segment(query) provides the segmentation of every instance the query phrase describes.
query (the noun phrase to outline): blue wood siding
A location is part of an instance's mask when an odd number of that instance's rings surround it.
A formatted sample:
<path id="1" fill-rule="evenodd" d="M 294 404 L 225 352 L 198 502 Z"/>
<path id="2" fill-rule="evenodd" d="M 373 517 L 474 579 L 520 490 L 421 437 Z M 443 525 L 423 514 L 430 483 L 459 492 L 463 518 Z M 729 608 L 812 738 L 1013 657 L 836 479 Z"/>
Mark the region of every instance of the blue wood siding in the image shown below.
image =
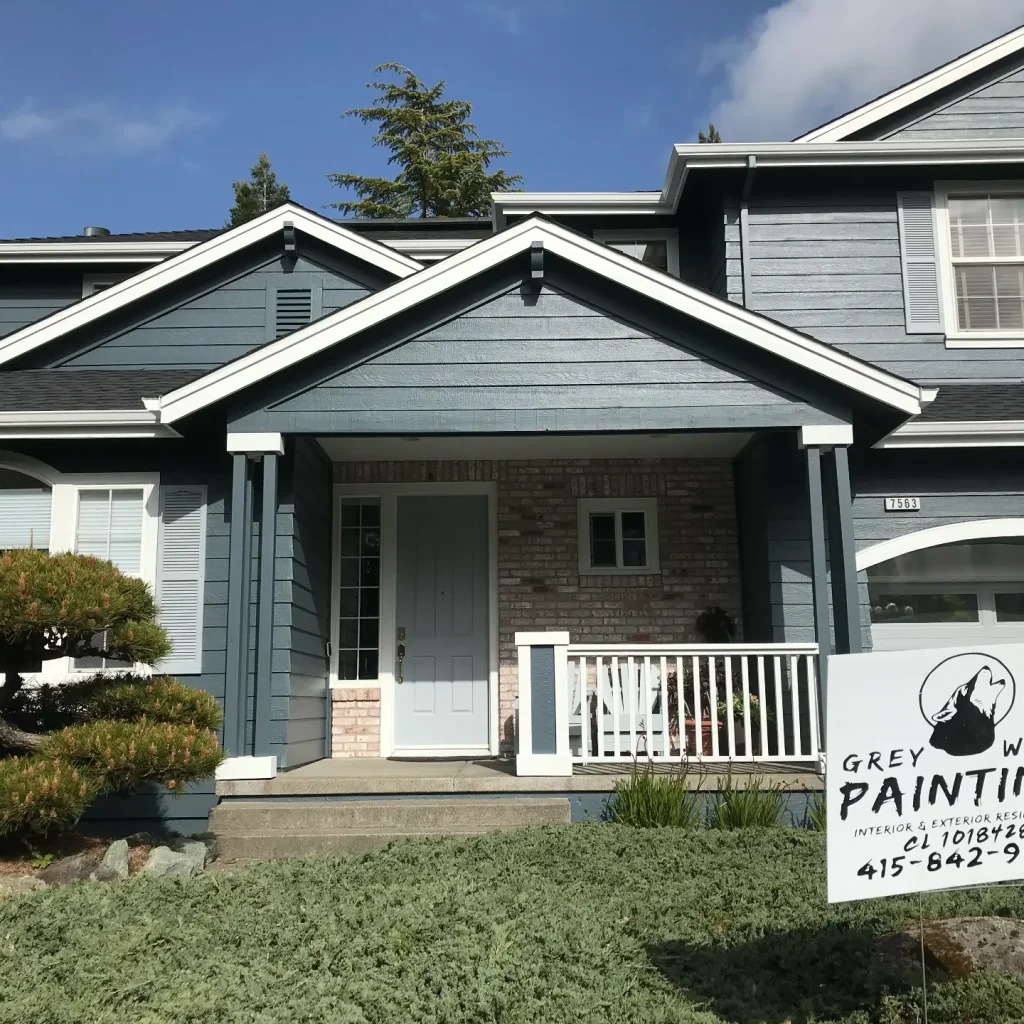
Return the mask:
<path id="1" fill-rule="evenodd" d="M 296 260 L 277 258 L 236 278 L 101 341 L 63 361 L 64 366 L 78 368 L 155 369 L 160 368 L 209 370 L 246 353 L 268 341 L 267 312 L 268 297 L 276 286 L 287 286 L 290 273 L 303 274 L 303 285 L 309 277 L 322 283 L 322 314 L 332 313 L 369 293 L 369 289 L 352 275 L 345 275 L 306 257 Z"/>
<path id="2" fill-rule="evenodd" d="M 331 376 L 323 359 L 307 371 L 324 377 L 271 405 L 268 413 L 254 413 L 232 423 L 233 429 L 279 429 L 287 432 L 336 431 L 355 432 L 601 430 L 668 428 L 742 428 L 839 421 L 837 414 L 789 392 L 792 370 L 775 368 L 775 383 L 765 368 L 728 368 L 722 339 L 695 325 L 691 332 L 681 318 L 666 320 L 663 334 L 635 321 L 606 308 L 554 284 L 546 284 L 539 295 L 528 293 L 518 284 L 431 327 L 387 342 L 371 357 L 359 356 L 358 338 L 344 344 L 330 358 L 350 363 Z M 787 389 L 777 386 L 785 372 Z M 736 366 L 735 352 L 727 358 Z"/>
<path id="3" fill-rule="evenodd" d="M 934 110 L 881 137 L 909 142 L 926 141 L 947 142 L 965 140 L 985 140 L 994 141 L 1024 138 L 1024 70 L 1016 70 L 997 81 L 977 88 L 966 95 L 939 106 Z"/>
<path id="4" fill-rule="evenodd" d="M 0 267 L 0 338 L 82 299 L 82 271 L 70 272 L 64 268 Z"/>
<path id="5" fill-rule="evenodd" d="M 778 196 L 752 196 L 749 206 L 751 280 L 749 307 L 897 374 L 923 384 L 992 381 L 1019 378 L 1024 372 L 1024 353 L 1014 349 L 946 349 L 944 335 L 908 335 L 906 331 L 895 190 L 838 195 Z M 728 206 L 725 218 L 727 296 L 734 302 L 743 302 L 742 268 L 737 207 Z"/>
<path id="6" fill-rule="evenodd" d="M 293 767 L 324 757 L 327 752 L 328 662 L 325 650 L 330 637 L 332 496 L 331 466 L 317 443 L 311 439 L 296 438 L 290 456 L 290 469 L 278 508 L 275 584 L 272 732 L 281 767 Z"/>

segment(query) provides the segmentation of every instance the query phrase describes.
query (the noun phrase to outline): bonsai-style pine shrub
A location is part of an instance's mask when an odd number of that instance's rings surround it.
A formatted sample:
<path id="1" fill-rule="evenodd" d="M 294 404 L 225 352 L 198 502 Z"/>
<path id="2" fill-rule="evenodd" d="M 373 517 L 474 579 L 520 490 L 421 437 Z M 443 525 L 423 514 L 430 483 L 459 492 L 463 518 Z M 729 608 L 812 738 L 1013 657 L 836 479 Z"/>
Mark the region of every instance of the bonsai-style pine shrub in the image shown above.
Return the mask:
<path id="1" fill-rule="evenodd" d="M 38 671 L 44 661 L 60 658 L 102 658 L 128 665 L 151 665 L 171 651 L 167 635 L 156 621 L 157 608 L 146 582 L 120 573 L 110 562 L 83 555 L 17 549 L 0 556 L 0 670 L 5 674 L 0 690 L 0 834 L 72 826 L 99 792 L 128 792 L 144 782 L 162 783 L 177 793 L 190 781 L 209 776 L 223 757 L 215 733 L 222 720 L 215 699 L 168 677 L 102 676 L 55 685 L 24 686 L 24 675 Z"/>

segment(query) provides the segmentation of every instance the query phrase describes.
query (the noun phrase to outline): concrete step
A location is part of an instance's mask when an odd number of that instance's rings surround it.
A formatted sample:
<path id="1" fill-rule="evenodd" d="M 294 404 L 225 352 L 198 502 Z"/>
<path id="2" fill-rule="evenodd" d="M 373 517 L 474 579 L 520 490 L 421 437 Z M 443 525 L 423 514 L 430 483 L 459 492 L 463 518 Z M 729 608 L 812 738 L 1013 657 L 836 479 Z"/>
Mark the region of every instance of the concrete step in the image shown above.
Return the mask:
<path id="1" fill-rule="evenodd" d="M 568 798 L 521 798 L 492 799 L 418 799 L 318 801 L 224 800 L 211 811 L 209 829 L 217 838 L 218 857 L 231 860 L 264 859 L 324 852 L 359 852 L 381 846 L 397 838 L 416 836 L 472 835 L 517 828 L 570 823 L 570 808 Z"/>

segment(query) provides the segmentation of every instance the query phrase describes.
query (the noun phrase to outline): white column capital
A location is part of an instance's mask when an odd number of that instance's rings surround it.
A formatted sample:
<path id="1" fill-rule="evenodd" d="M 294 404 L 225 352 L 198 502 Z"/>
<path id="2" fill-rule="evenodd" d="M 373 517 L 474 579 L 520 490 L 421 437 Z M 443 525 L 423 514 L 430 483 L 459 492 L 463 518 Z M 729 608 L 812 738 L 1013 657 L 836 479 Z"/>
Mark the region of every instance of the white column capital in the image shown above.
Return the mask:
<path id="1" fill-rule="evenodd" d="M 848 424 L 834 424 L 830 425 L 805 425 L 800 427 L 799 434 L 799 448 L 849 446 L 853 444 L 853 426 Z"/>
<path id="2" fill-rule="evenodd" d="M 261 454 L 284 454 L 284 443 L 282 434 L 275 432 L 228 432 L 226 452 L 236 454 L 241 453 L 254 455 Z"/>

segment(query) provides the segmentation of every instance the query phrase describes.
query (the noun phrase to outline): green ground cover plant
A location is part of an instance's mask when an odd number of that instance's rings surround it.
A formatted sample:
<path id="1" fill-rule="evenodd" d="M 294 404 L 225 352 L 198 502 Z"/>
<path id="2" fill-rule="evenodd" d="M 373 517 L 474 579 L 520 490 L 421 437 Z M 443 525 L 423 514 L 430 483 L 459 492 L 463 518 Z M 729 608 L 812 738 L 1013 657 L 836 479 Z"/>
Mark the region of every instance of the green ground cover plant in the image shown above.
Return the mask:
<path id="1" fill-rule="evenodd" d="M 907 1024 L 921 1020 L 919 991 L 886 992 L 870 966 L 875 937 L 914 924 L 919 909 L 916 896 L 830 906 L 825 901 L 823 835 L 806 829 L 637 829 L 608 824 L 584 824 L 460 839 L 408 841 L 357 859 L 311 858 L 195 877 L 187 882 L 136 880 L 117 886 L 90 884 L 58 888 L 0 901 L 0 1021 L 39 1024 L 224 1024 L 294 1022 L 477 1024 L 782 1024 Z M 929 990 L 930 1024 L 1007 1024 L 1024 1004 L 1021 982 L 1002 976 L 980 976 Z M 1024 892 L 1016 887 L 928 895 L 924 903 L 927 917 L 998 914 L 1024 917 Z"/>

